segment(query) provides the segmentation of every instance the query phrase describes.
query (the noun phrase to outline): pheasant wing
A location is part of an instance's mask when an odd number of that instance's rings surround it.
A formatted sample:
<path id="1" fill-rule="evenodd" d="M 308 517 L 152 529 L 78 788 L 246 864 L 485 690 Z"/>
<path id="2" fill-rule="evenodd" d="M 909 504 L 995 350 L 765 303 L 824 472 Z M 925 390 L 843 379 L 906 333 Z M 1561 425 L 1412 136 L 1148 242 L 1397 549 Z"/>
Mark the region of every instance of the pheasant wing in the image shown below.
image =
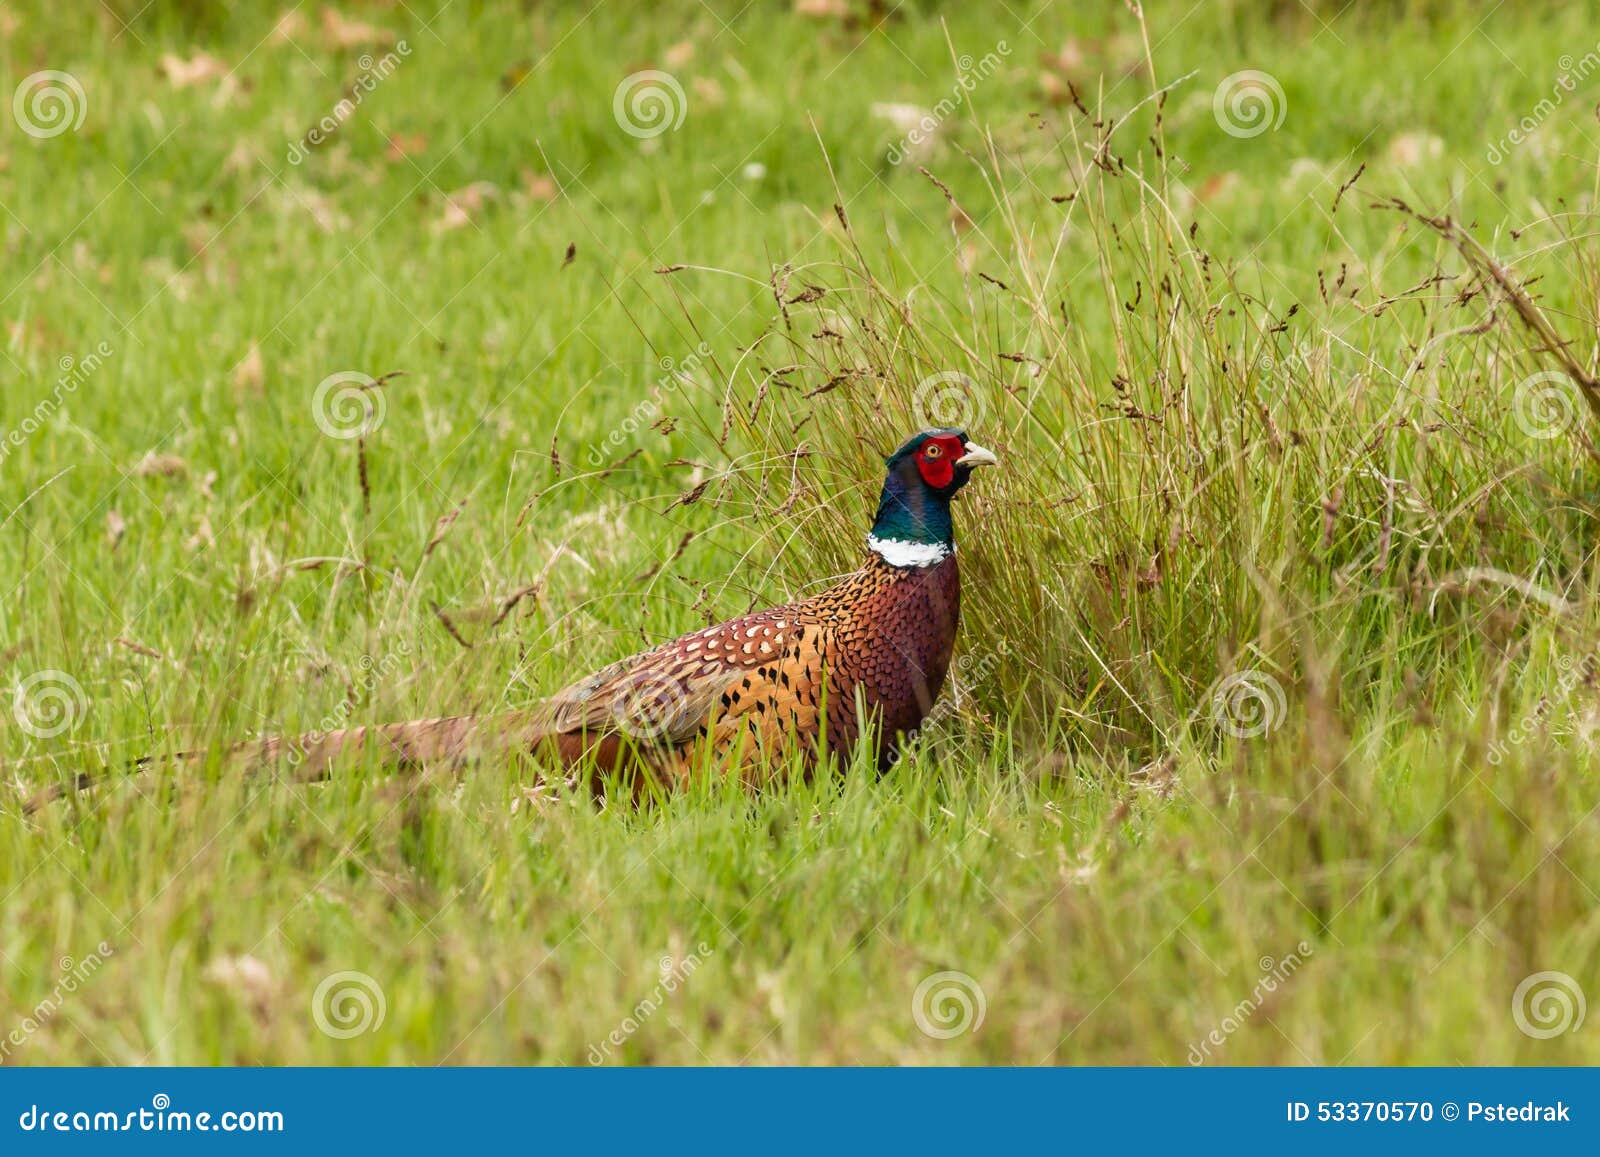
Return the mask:
<path id="1" fill-rule="evenodd" d="M 654 649 L 614 663 L 558 693 L 539 708 L 538 720 L 544 730 L 557 733 L 583 732 L 591 736 L 624 735 L 649 746 L 680 747 L 711 727 L 730 692 L 736 700 L 739 686 L 748 687 L 753 670 L 770 664 L 776 671 L 794 610 L 786 607 L 757 613 L 685 635 Z"/>
<path id="2" fill-rule="evenodd" d="M 650 746 L 672 747 L 687 743 L 706 725 L 722 693 L 740 674 L 719 658 L 700 654 L 689 656 L 669 645 L 616 662 L 559 692 L 543 704 L 539 712 L 540 729 L 558 733 L 583 733 L 593 737 L 620 734 Z"/>

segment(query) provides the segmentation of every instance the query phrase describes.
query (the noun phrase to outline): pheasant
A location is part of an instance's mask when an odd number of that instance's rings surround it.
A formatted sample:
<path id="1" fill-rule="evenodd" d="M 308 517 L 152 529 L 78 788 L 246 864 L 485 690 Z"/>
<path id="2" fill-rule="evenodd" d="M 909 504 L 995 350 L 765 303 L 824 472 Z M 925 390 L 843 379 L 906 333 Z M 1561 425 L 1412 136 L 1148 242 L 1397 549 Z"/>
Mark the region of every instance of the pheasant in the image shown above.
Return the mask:
<path id="1" fill-rule="evenodd" d="M 959 583 L 950 503 L 978 466 L 997 464 L 994 454 L 968 440 L 963 430 L 940 427 L 915 434 L 890 456 L 863 567 L 817 595 L 699 630 L 606 666 L 530 709 L 489 716 L 465 716 L 350 728 L 313 736 L 273 738 L 235 750 L 262 765 L 291 761 L 303 779 L 323 778 L 335 760 L 363 753 L 408 764 L 459 760 L 489 751 L 517 749 L 552 757 L 562 765 L 590 767 L 596 791 L 614 774 L 632 778 L 636 794 L 651 781 L 670 788 L 707 764 L 737 770 L 748 782 L 759 782 L 782 761 L 772 759 L 791 744 L 811 767 L 824 751 L 847 752 L 864 734 L 872 736 L 880 771 L 891 762 L 901 735 L 915 730 L 933 707 L 951 662 L 959 618 Z"/>

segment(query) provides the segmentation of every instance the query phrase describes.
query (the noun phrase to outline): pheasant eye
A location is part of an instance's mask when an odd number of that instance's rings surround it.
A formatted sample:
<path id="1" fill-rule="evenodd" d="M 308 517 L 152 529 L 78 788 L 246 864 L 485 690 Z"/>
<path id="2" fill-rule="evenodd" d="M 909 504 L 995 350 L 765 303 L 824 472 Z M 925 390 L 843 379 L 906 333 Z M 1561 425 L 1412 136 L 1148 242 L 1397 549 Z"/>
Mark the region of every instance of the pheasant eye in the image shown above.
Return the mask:
<path id="1" fill-rule="evenodd" d="M 925 458 L 931 460 L 941 457 L 943 452 L 941 447 L 936 444 L 931 444 L 926 447 L 924 453 Z"/>

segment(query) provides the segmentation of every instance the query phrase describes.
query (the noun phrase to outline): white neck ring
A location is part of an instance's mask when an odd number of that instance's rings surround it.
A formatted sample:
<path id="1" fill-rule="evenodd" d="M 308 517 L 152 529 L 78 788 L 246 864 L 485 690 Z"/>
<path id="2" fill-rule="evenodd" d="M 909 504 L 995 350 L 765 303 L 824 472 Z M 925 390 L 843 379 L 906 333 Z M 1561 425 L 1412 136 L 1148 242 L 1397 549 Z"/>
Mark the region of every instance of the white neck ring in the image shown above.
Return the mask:
<path id="1" fill-rule="evenodd" d="M 917 543 L 888 538 L 881 538 L 870 533 L 867 540 L 869 549 L 881 556 L 890 566 L 923 568 L 938 564 L 955 553 L 955 545 L 950 543 Z"/>

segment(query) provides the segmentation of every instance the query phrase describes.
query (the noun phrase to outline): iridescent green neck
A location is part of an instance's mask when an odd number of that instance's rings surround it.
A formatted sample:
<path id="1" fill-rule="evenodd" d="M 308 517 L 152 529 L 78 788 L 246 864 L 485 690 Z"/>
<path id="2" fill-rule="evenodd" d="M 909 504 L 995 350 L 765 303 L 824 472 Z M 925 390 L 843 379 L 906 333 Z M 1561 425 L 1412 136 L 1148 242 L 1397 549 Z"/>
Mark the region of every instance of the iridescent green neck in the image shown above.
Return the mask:
<path id="1" fill-rule="evenodd" d="M 953 524 L 948 496 L 942 496 L 923 484 L 912 463 L 908 462 L 909 470 L 891 469 L 885 483 L 869 538 L 869 546 L 895 566 L 925 566 L 942 560 L 954 552 Z"/>

